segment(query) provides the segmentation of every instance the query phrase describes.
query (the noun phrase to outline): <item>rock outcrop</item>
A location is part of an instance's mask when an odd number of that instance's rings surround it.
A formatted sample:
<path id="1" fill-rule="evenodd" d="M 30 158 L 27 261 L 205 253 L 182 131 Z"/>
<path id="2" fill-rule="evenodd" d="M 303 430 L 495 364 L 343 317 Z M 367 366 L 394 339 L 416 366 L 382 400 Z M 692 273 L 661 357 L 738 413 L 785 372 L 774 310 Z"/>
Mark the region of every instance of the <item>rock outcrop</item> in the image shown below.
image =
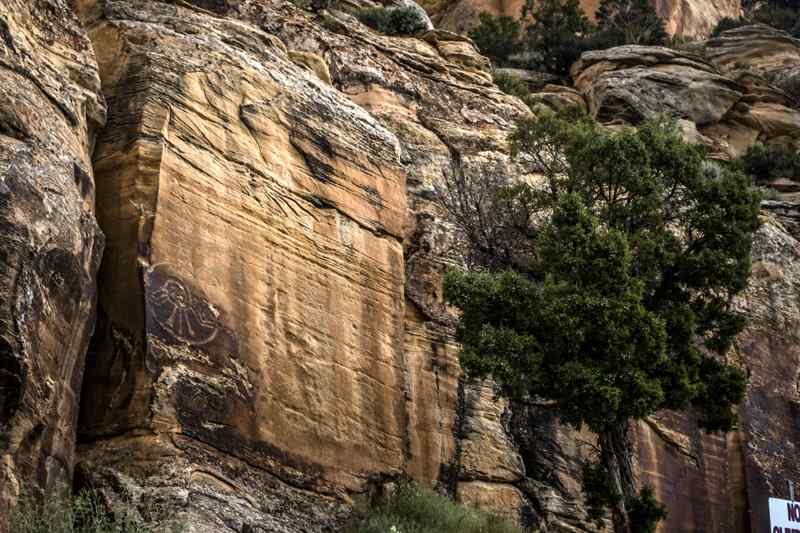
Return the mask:
<path id="1" fill-rule="evenodd" d="M 80 386 L 86 348 L 93 329 L 96 291 L 95 277 L 104 241 L 94 217 L 94 185 L 91 154 L 95 131 L 104 123 L 105 110 L 92 49 L 76 17 L 65 1 L 39 2 L 8 0 L 0 3 L 0 235 L 0 397 L 0 518 L 9 501 L 17 496 L 23 481 L 31 493 L 36 489 L 59 490 L 71 482 Z"/>
<path id="2" fill-rule="evenodd" d="M 754 36 L 753 42 L 764 48 L 771 48 L 769 38 L 776 37 L 775 48 L 787 41 L 794 46 L 794 40 L 784 33 L 759 25 L 725 33 L 723 37 L 709 41 L 693 52 L 658 47 L 626 46 L 586 53 L 572 66 L 572 74 L 576 87 L 586 99 L 590 112 L 602 122 L 622 121 L 633 124 L 663 113 L 679 119 L 690 137 L 709 146 L 715 156 L 726 159 L 738 157 L 754 142 L 771 142 L 784 138 L 797 138 L 800 134 L 800 110 L 797 99 L 772 81 L 800 64 L 800 54 L 771 62 L 760 55 L 743 55 L 736 61 L 731 60 L 732 50 L 741 45 L 742 35 Z"/>

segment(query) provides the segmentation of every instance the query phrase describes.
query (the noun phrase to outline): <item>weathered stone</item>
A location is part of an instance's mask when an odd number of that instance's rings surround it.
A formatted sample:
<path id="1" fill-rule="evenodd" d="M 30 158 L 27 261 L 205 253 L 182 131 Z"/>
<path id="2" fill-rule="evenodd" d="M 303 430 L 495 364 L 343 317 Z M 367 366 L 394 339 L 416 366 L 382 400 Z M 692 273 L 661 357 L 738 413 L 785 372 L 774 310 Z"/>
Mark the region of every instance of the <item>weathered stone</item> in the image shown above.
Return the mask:
<path id="1" fill-rule="evenodd" d="M 601 527 L 589 522 L 583 499 L 581 480 L 585 461 L 596 459 L 596 436 L 587 431 L 578 431 L 561 423 L 549 405 L 523 404 L 512 404 L 511 432 L 525 465 L 526 478 L 519 486 L 535 511 L 532 521 L 540 531 L 555 532 L 573 532 L 590 530 L 595 531 L 609 530 L 610 524 L 606 523 Z"/>
<path id="2" fill-rule="evenodd" d="M 800 42 L 785 32 L 762 24 L 756 24 L 726 31 L 718 37 L 708 40 L 703 47 L 704 54 L 710 61 L 726 72 L 745 70 L 759 75 L 770 80 L 784 72 L 788 68 L 794 68 L 800 65 Z"/>
<path id="3" fill-rule="evenodd" d="M 290 58 L 295 64 L 306 67 L 310 70 L 322 81 L 330 85 L 332 82 L 328 66 L 322 57 L 316 54 L 305 52 L 292 51 L 288 54 Z"/>
<path id="4" fill-rule="evenodd" d="M 94 217 L 94 182 L 90 158 L 96 128 L 105 121 L 105 108 L 90 43 L 65 0 L 6 0 L 0 4 L 0 235 L 0 482 L 0 526 L 2 530 L 7 504 L 18 496 L 21 489 L 36 494 L 38 488 L 53 491 L 71 483 L 83 357 L 93 328 L 96 289 L 95 278 L 104 241 Z"/>
<path id="5" fill-rule="evenodd" d="M 237 21 L 210 17 L 203 12 L 159 2 L 108 2 L 91 30 L 110 104 L 109 123 L 95 149 L 100 224 L 107 229 L 109 247 L 101 274 L 103 325 L 89 354 L 81 429 L 84 458 L 144 480 L 146 491 L 166 475 L 163 461 L 114 463 L 110 453 L 99 453 L 109 435 L 131 457 L 149 458 L 155 443 L 187 467 L 177 478 L 190 492 L 202 492 L 208 478 L 239 479 L 225 473 L 228 463 L 244 464 L 276 480 L 240 501 L 225 499 L 210 518 L 192 506 L 192 531 L 216 531 L 244 505 L 265 524 L 282 518 L 270 515 L 265 500 L 294 498 L 293 486 L 325 495 L 361 490 L 373 477 L 399 475 L 406 455 L 403 346 L 403 226 L 406 202 L 397 139 L 365 112 L 304 68 L 300 68 L 263 32 Z M 142 427 L 155 434 L 156 443 L 135 437 Z M 209 472 L 207 476 L 191 476 L 191 467 Z M 293 532 L 309 525 L 282 525 Z"/>
<path id="6" fill-rule="evenodd" d="M 732 79 L 722 76 L 713 65 L 704 61 L 701 57 L 667 48 L 635 46 L 618 47 L 607 50 L 584 53 L 572 67 L 572 75 L 575 81 L 575 86 L 586 98 L 590 111 L 602 121 L 623 120 L 634 123 L 661 113 L 671 114 L 678 118 L 688 119 L 700 126 L 718 122 L 740 99 L 744 89 Z"/>
<path id="7" fill-rule="evenodd" d="M 354 495 L 406 475 L 546 532 L 606 530 L 587 521 L 580 480 L 584 463 L 595 455 L 595 436 L 561 425 L 548 405 L 512 404 L 496 399 L 491 384 L 464 382 L 452 333 L 454 317 L 442 298 L 442 272 L 461 260 L 434 191 L 453 172 L 472 178 L 490 173 L 508 177 L 524 172 L 509 156 L 507 136 L 517 118 L 530 113 L 520 101 L 498 91 L 469 39 L 434 29 L 415 38 L 382 36 L 333 8 L 316 16 L 279 0 L 73 0 L 94 44 L 96 62 L 84 32 L 59 0 L 25 3 L 15 0 L 0 7 L 0 197 L 10 206 L 0 216 L 9 229 L 0 259 L 7 307 L 0 311 L 0 343 L 3 499 L 33 478 L 46 487 L 70 477 L 81 356 L 90 330 L 99 235 L 93 222 L 94 173 L 97 177 L 98 216 L 110 242 L 100 277 L 101 310 L 82 394 L 79 467 L 74 484 L 96 486 L 113 506 L 126 502 L 158 529 L 182 521 L 191 533 L 337 531 Z M 784 179 L 780 201 L 764 202 L 766 224 L 756 238 L 752 286 L 737 304 L 754 318 L 731 357 L 752 376 L 738 431 L 726 437 L 703 435 L 690 414 L 661 413 L 636 427 L 639 474 L 670 507 L 664 531 L 756 530 L 765 527 L 765 498 L 781 492 L 782 476 L 796 475 L 797 332 L 800 313 L 797 187 Z M 575 74 L 579 90 L 548 85 L 531 98 L 551 107 L 582 105 L 617 125 L 667 111 L 677 116 L 686 138 L 711 147 L 714 157 L 736 157 L 754 142 L 797 137 L 797 106 L 784 81 L 796 68 L 791 39 L 753 28 L 695 47 L 697 54 L 660 48 L 626 47 L 584 56 Z M 95 128 L 104 120 L 97 65 L 111 111 L 90 163 Z M 760 56 L 742 50 L 747 31 L 759 34 Z"/>
<path id="8" fill-rule="evenodd" d="M 332 12 L 323 26 L 287 2 L 241 2 L 225 10 L 226 18 L 213 17 L 186 4 L 106 1 L 90 25 L 110 105 L 110 120 L 95 150 L 100 222 L 108 231 L 109 249 L 101 275 L 101 327 L 90 352 L 81 428 L 86 469 L 134 478 L 142 498 L 161 497 L 198 531 L 222 531 L 222 523 L 289 531 L 334 525 L 350 494 L 405 471 L 430 484 L 440 483 L 454 490 L 459 479 L 465 399 L 440 284 L 451 237 L 431 196 L 434 186 L 458 164 L 464 172 L 511 171 L 506 136 L 526 107 L 492 86 L 483 60 L 465 40 L 393 38 L 377 35 L 346 14 Z M 292 507 L 306 491 L 331 499 L 331 509 L 319 511 L 299 505 L 298 515 L 274 516 L 272 500 Z M 307 58 L 322 59 L 338 92 L 305 68 Z M 514 460 L 500 455 L 488 475 L 507 477 Z M 469 424 L 481 428 L 480 415 L 495 416 L 494 406 L 474 407 Z M 199 503 L 185 503 L 185 492 L 205 494 Z M 247 498 L 222 496 L 247 485 Z M 223 503 L 211 507 L 201 501 L 216 497 Z M 486 435 L 512 448 L 502 435 Z M 261 484 L 249 481 L 250 476 L 273 481 Z M 213 479 L 227 480 L 224 491 Z"/>
<path id="9" fill-rule="evenodd" d="M 465 391 L 465 405 L 464 418 L 461 432 L 463 436 L 460 458 L 460 478 L 466 480 L 481 480 L 493 482 L 515 482 L 524 479 L 525 469 L 522 461 L 508 432 L 511 415 L 507 401 L 498 397 L 491 383 L 485 382 L 471 385 Z"/>
<path id="10" fill-rule="evenodd" d="M 491 483 L 480 481 L 459 483 L 457 495 L 459 501 L 491 512 L 496 515 L 504 517 L 516 523 L 527 523 L 532 511 L 522 492 L 512 485 L 500 483 Z"/>
<path id="11" fill-rule="evenodd" d="M 586 109 L 586 103 L 582 95 L 573 88 L 559 85 L 547 84 L 540 90 L 529 95 L 526 101 L 529 105 L 542 104 L 552 109 L 557 110 L 569 108 L 573 108 Z"/>
<path id="12" fill-rule="evenodd" d="M 515 79 L 526 83 L 530 89 L 535 90 L 541 89 L 552 84 L 558 83 L 559 78 L 548 73 L 530 70 L 515 68 L 497 68 L 494 72 L 498 74 L 505 75 Z"/>

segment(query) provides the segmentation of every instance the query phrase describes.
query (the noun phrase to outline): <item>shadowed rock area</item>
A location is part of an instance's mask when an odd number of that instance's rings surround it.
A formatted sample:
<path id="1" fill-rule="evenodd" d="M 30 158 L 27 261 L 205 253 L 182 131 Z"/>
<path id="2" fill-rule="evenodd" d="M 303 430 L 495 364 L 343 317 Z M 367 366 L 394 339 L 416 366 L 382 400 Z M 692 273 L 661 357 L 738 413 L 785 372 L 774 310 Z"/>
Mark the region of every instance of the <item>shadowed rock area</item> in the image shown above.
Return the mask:
<path id="1" fill-rule="evenodd" d="M 75 15 L 65 2 L 29 2 L 25 0 L 8 0 L 0 4 L 0 258 L 0 486 L 0 516 L 25 482 L 31 489 L 60 490 L 62 485 L 71 483 L 79 396 L 86 349 L 93 328 L 96 292 L 95 277 L 104 241 L 94 217 L 94 184 L 91 154 L 96 129 L 105 121 L 105 109 L 92 48 Z"/>

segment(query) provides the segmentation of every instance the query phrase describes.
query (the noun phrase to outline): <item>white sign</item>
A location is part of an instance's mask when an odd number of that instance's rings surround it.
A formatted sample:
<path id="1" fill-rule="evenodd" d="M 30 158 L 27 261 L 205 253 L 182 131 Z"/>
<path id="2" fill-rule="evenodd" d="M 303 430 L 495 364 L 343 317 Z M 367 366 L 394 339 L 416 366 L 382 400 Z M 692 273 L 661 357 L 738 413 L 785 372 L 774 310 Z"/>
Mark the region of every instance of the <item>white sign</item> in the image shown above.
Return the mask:
<path id="1" fill-rule="evenodd" d="M 770 533 L 800 533 L 800 502 L 785 500 L 770 497 L 769 502 L 770 520 L 771 526 Z"/>

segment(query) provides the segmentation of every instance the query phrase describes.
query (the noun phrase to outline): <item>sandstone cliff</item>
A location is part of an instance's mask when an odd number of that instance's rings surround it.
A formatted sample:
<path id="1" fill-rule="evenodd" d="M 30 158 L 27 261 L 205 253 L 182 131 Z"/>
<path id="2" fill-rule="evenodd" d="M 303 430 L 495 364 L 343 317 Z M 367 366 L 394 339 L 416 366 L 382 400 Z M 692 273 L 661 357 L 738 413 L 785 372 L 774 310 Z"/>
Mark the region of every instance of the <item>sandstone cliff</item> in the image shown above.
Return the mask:
<path id="1" fill-rule="evenodd" d="M 353 497 L 406 474 L 545 531 L 585 531 L 578 473 L 594 437 L 564 428 L 543 405 L 510 405 L 496 399 L 491 383 L 464 384 L 450 332 L 452 318 L 442 303 L 441 272 L 458 259 L 452 248 L 453 235 L 432 198 L 435 184 L 449 174 L 510 176 L 520 171 L 509 157 L 506 136 L 527 107 L 493 87 L 486 62 L 467 39 L 438 29 L 413 38 L 380 36 L 337 8 L 317 15 L 280 0 L 40 0 L 0 5 L 0 146 L 3 241 L 0 376 L 4 499 L 17 497 L 20 484 L 69 482 L 77 459 L 76 484 L 98 486 L 110 500 L 128 498 L 153 525 L 184 520 L 195 532 L 322 531 L 335 528 L 347 514 Z M 740 431 L 723 438 L 694 431 L 690 416 L 665 413 L 637 429 L 641 474 L 672 510 L 663 531 L 743 531 L 763 526 L 765 498 L 782 490 L 782 479 L 797 473 L 798 332 L 800 283 L 796 198 L 789 194 L 765 204 L 765 225 L 756 241 L 754 282 L 740 303 L 755 319 L 732 357 L 749 370 L 751 382 Z M 753 142 L 800 136 L 795 74 L 800 70 L 800 43 L 768 28 L 751 26 L 694 46 L 692 52 L 630 46 L 587 55 L 574 67 L 575 89 L 550 86 L 540 97 L 545 102 L 579 102 L 604 121 L 635 122 L 664 110 L 678 116 L 688 136 L 709 146 L 717 158 L 735 157 Z M 102 240 L 95 218 L 106 235 L 102 266 L 96 275 Z"/>
<path id="2" fill-rule="evenodd" d="M 104 122 L 105 110 L 92 46 L 72 10 L 62 3 L 32 3 L 25 0 L 8 0 L 0 3 L 0 229 L 3 238 L 0 254 L 0 478 L 0 507 L 5 507 L 8 495 L 19 491 L 19 480 L 33 480 L 48 488 L 71 479 L 74 460 L 75 429 L 85 353 L 94 322 L 96 286 L 95 279 L 104 240 L 94 216 L 94 182 L 91 155 L 95 133 Z"/>

